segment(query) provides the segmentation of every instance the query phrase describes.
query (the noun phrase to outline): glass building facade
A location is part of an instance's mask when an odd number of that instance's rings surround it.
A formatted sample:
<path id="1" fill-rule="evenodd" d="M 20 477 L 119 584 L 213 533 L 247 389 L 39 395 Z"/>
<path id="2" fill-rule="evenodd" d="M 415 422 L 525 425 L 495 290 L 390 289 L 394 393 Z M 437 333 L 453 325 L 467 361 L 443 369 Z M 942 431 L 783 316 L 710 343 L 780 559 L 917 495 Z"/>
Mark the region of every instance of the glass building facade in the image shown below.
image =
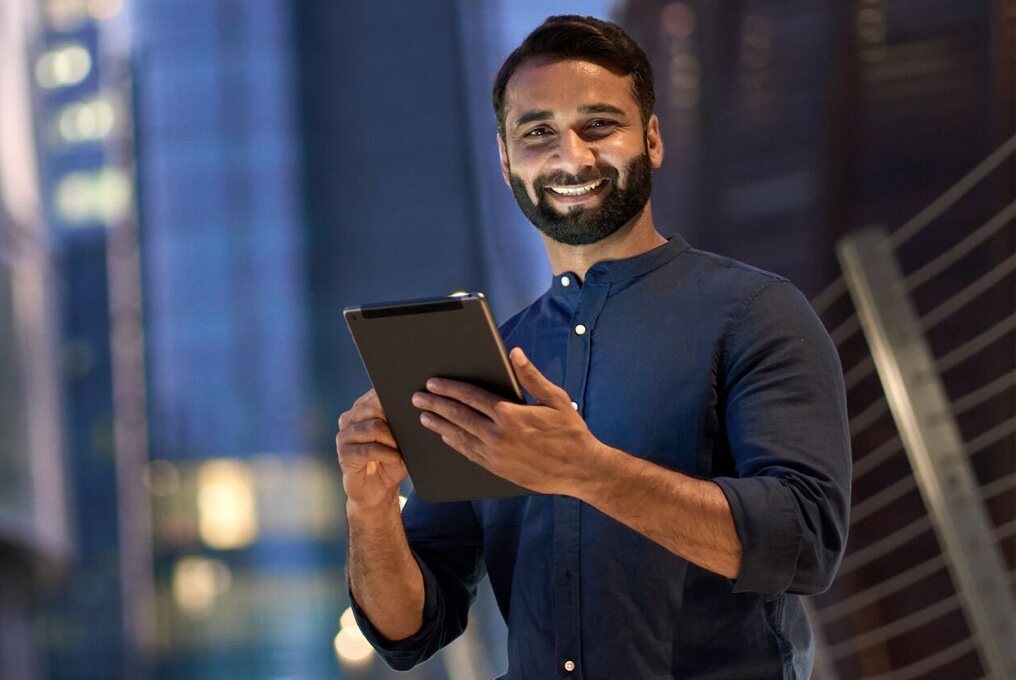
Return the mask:
<path id="1" fill-rule="evenodd" d="M 990 27 L 993 16 L 1011 17 L 1012 2 L 939 3 L 929 12 L 900 0 L 842 3 L 747 2 L 399 0 L 381 3 L 322 0 L 6 0 L 0 4 L 0 580 L 0 680 L 396 678 L 366 647 L 346 613 L 344 499 L 334 449 L 336 418 L 369 384 L 341 317 L 345 305 L 482 289 L 502 322 L 546 288 L 550 274 L 539 238 L 519 212 L 500 175 L 490 83 L 504 56 L 549 14 L 592 14 L 618 20 L 651 54 L 667 157 L 655 175 L 654 212 L 662 231 L 788 275 L 809 294 L 822 287 L 834 269 L 831 243 L 847 228 L 869 220 L 901 221 L 987 149 L 1013 108 L 985 103 L 993 87 L 1011 92 L 1011 60 L 994 57 L 1009 34 Z M 465 635 L 428 663 L 399 678 L 435 680 L 493 677 L 505 668 L 505 629 L 487 586 L 483 585 Z M 24 556 L 43 556 L 48 578 L 44 611 L 33 620 Z M 952 132 L 942 146 L 923 143 L 939 126 Z"/>

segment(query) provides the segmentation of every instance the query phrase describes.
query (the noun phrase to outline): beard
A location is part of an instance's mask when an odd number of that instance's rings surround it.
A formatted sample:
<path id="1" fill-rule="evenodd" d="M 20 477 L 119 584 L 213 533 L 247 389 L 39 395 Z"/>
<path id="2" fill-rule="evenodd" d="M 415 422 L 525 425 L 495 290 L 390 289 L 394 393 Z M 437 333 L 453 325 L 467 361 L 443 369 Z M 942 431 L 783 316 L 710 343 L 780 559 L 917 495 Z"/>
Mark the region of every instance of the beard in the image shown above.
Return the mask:
<path id="1" fill-rule="evenodd" d="M 536 203 L 532 201 L 521 178 L 511 172 L 510 181 L 514 197 L 524 215 L 538 230 L 553 240 L 566 245 L 586 245 L 598 242 L 612 235 L 638 215 L 651 197 L 651 166 L 648 152 L 633 158 L 626 168 L 626 188 L 621 188 L 618 183 L 619 173 L 617 168 L 607 165 L 599 165 L 576 175 L 560 172 L 539 176 L 533 186 L 538 199 Z M 563 214 L 550 204 L 545 187 L 549 185 L 562 186 L 585 184 L 606 178 L 608 184 L 607 193 L 597 208 L 572 206 Z"/>

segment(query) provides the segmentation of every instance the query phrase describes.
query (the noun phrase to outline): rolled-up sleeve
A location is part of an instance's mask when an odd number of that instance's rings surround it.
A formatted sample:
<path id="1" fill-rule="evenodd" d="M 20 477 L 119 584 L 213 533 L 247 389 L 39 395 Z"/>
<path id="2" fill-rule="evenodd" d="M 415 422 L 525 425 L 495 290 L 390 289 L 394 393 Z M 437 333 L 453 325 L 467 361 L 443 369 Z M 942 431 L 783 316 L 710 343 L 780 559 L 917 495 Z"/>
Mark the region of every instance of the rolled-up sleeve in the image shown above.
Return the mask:
<path id="1" fill-rule="evenodd" d="M 724 353 L 722 387 L 725 395 L 723 421 L 737 476 L 715 478 L 728 500 L 742 548 L 742 565 L 733 589 L 738 592 L 813 594 L 827 589 L 841 560 L 847 537 L 851 459 L 842 371 L 834 345 L 805 298 L 789 282 L 773 282 L 750 299 L 729 330 Z"/>
<path id="2" fill-rule="evenodd" d="M 352 609 L 358 625 L 367 639 L 388 665 L 397 670 L 407 670 L 424 661 L 461 634 L 467 625 L 469 607 L 475 599 L 478 585 L 486 574 L 482 557 L 482 533 L 470 502 L 427 504 L 411 494 L 403 512 L 403 521 L 411 550 L 422 574 L 425 594 L 422 626 L 418 632 L 405 639 L 394 641 L 386 639 L 370 621 L 349 591 Z"/>

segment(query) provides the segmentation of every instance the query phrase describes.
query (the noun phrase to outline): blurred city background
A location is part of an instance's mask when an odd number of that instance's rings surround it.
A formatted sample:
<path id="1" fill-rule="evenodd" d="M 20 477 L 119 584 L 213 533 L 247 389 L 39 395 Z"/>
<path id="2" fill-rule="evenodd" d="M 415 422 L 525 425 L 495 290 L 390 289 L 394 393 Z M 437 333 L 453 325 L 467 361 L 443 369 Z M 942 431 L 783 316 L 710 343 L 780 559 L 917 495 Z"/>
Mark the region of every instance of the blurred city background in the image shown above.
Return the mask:
<path id="1" fill-rule="evenodd" d="M 481 289 L 502 321 L 550 283 L 542 247 L 500 180 L 489 92 L 493 75 L 507 53 L 549 13 L 592 14 L 620 22 L 653 60 L 667 159 L 653 179 L 656 222 L 699 246 L 784 274 L 809 295 L 840 349 L 847 380 L 855 463 L 851 544 L 831 591 L 809 602 L 817 636 L 815 677 L 821 680 L 1004 677 L 1012 668 L 1014 566 L 1016 562 L 1016 125 L 1016 10 L 1014 0 L 627 0 L 391 0 L 0 0 L 0 680 L 395 678 L 365 644 L 346 610 L 344 502 L 333 445 L 336 418 L 368 384 L 340 314 L 350 304 Z M 505 670 L 504 628 L 485 584 L 464 637 L 405 678 L 463 680 L 493 676 Z"/>

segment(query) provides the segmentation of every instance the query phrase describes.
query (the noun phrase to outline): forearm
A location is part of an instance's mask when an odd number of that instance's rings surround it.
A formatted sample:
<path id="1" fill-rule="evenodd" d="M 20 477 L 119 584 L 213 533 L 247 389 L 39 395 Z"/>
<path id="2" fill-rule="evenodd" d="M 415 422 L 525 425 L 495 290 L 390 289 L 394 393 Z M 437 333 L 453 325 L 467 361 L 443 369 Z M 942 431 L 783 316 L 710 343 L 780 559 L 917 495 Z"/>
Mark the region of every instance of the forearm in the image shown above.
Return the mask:
<path id="1" fill-rule="evenodd" d="M 742 547 L 736 532 L 730 507 L 721 489 L 713 482 L 697 479 L 664 468 L 616 449 L 604 446 L 595 451 L 588 475 L 576 485 L 576 496 L 611 517 L 656 542 L 677 555 L 701 567 L 729 578 L 736 578 L 740 571 Z"/>
<path id="2" fill-rule="evenodd" d="M 376 509 L 362 509 L 352 502 L 347 502 L 347 515 L 349 530 L 348 570 L 352 595 L 375 628 L 386 638 L 393 641 L 404 639 L 419 631 L 423 623 L 424 587 L 422 574 L 409 548 L 396 499 L 392 504 Z"/>

